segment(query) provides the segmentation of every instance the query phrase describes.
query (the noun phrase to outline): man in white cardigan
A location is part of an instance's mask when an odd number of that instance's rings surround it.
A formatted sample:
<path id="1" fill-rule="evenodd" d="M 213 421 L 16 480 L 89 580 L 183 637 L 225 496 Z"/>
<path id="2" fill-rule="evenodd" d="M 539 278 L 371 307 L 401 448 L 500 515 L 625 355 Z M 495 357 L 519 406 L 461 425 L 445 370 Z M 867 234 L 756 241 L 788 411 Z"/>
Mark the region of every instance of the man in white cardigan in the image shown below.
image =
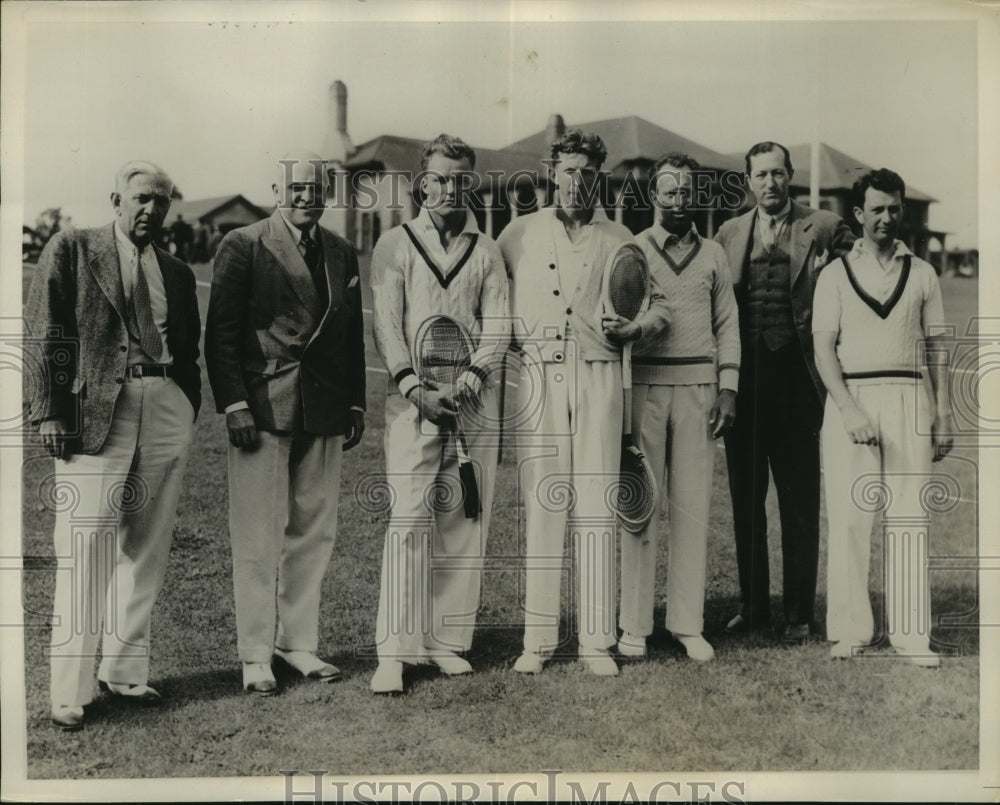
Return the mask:
<path id="1" fill-rule="evenodd" d="M 518 444 L 519 480 L 524 500 L 526 543 L 526 585 L 524 649 L 513 670 L 536 674 L 568 636 L 560 636 L 559 622 L 562 561 L 567 522 L 576 552 L 579 656 L 594 674 L 616 676 L 619 669 L 607 650 L 615 644 L 615 519 L 607 501 L 618 480 L 622 417 L 621 344 L 664 327 L 667 315 L 663 298 L 657 293 L 648 311 L 634 323 L 603 311 L 602 282 L 606 262 L 620 245 L 633 239 L 627 229 L 608 220 L 598 201 L 598 178 L 607 151 L 599 136 L 574 129 L 552 143 L 557 205 L 514 220 L 498 240 L 511 279 L 514 337 L 520 346 L 521 364 L 516 405 L 507 422 Z"/>

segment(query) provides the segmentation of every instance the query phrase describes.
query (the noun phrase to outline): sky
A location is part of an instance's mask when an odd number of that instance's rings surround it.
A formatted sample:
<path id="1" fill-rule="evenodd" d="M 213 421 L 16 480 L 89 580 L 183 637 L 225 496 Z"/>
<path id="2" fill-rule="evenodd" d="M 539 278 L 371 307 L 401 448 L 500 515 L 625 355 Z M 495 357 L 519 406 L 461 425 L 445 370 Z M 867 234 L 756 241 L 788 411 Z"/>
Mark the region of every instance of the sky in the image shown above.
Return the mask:
<path id="1" fill-rule="evenodd" d="M 384 133 L 428 139 L 443 131 L 458 134 L 475 146 L 498 148 L 543 128 L 550 114 L 561 113 L 569 125 L 635 114 L 718 151 L 743 153 L 752 143 L 769 138 L 791 145 L 820 140 L 875 167 L 892 167 L 911 185 L 940 200 L 930 208 L 930 227 L 950 232 L 948 246 L 977 246 L 978 75 L 976 25 L 968 21 L 670 21 L 660 11 L 656 19 L 595 21 L 584 12 L 571 21 L 421 22 L 382 18 L 298 21 L 291 3 L 285 22 L 254 22 L 244 8 L 244 21 L 225 23 L 227 8 L 214 5 L 196 21 L 183 4 L 169 4 L 176 12 L 142 20 L 108 12 L 50 13 L 44 22 L 28 19 L 24 27 L 24 217 L 30 224 L 41 209 L 61 205 L 81 227 L 110 221 L 109 195 L 116 168 L 129 158 L 146 157 L 166 167 L 187 199 L 241 193 L 258 204 L 269 201 L 272 160 L 298 145 L 320 150 L 328 128 L 327 87 L 338 78 L 349 87 L 348 129 L 355 146 Z"/>

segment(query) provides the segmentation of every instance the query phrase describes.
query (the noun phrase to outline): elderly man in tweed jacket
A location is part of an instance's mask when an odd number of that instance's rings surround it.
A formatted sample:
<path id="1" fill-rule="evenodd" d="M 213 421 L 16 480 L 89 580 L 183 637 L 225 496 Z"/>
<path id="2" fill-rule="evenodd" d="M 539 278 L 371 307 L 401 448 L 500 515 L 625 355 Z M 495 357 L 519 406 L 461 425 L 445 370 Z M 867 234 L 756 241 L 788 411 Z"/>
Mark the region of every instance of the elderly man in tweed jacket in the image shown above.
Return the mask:
<path id="1" fill-rule="evenodd" d="M 200 370 L 197 364 L 200 327 L 193 274 L 188 266 L 153 245 L 170 205 L 173 183 L 159 167 L 136 160 L 121 167 L 111 198 L 117 220 L 107 227 L 59 232 L 44 248 L 32 283 L 25 312 L 28 350 L 36 353 L 35 372 L 25 375 L 29 416 L 49 453 L 56 458 L 54 500 L 67 496 L 75 505 L 57 507 L 54 544 L 61 572 L 57 572 L 50 655 L 52 720 L 60 729 L 73 730 L 83 727 L 83 706 L 92 701 L 95 659 L 100 635 L 104 634 L 98 679 L 109 693 L 137 703 L 159 704 L 160 694 L 148 685 L 150 615 L 165 574 L 176 508 L 200 397 Z"/>

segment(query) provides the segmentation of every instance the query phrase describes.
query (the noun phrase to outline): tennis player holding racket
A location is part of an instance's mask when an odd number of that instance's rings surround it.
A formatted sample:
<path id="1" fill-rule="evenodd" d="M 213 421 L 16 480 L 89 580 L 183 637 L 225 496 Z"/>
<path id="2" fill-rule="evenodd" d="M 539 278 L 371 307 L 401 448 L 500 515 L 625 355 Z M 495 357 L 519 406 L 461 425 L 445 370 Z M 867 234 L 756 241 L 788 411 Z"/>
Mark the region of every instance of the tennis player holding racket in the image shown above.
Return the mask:
<path id="1" fill-rule="evenodd" d="M 386 472 L 392 500 L 384 548 L 376 635 L 379 664 L 370 684 L 373 692 L 387 694 L 402 692 L 404 664 L 434 663 L 447 675 L 470 673 L 473 667 L 460 654 L 471 647 L 496 472 L 498 371 L 509 340 L 508 295 L 504 264 L 495 242 L 480 233 L 464 199 L 475 162 L 474 151 L 460 139 L 443 134 L 424 148 L 418 185 L 424 198 L 417 218 L 384 234 L 373 251 L 371 267 L 374 315 L 374 343 L 390 374 L 385 407 Z M 471 336 L 474 347 L 468 367 L 453 384 L 429 368 L 449 356 L 426 355 L 417 342 L 421 325 L 436 316 L 449 317 Z M 467 494 L 474 486 L 479 504 L 467 513 Z M 417 374 L 417 360 L 427 367 L 424 378 Z M 466 444 L 469 462 L 459 461 Z M 475 485 L 469 483 L 468 469 L 475 473 Z"/>
<path id="2" fill-rule="evenodd" d="M 670 327 L 635 344 L 633 355 L 633 432 L 639 435 L 640 448 L 650 462 L 661 496 L 669 505 L 667 596 L 665 626 L 683 646 L 689 658 L 704 662 L 714 657 L 713 647 L 702 637 L 708 522 L 717 440 L 734 421 L 740 354 L 738 311 L 724 249 L 699 235 L 690 215 L 692 172 L 698 170 L 697 162 L 684 154 L 672 153 L 657 161 L 650 194 L 657 211 L 657 223 L 636 237 L 652 274 L 672 305 Z M 635 538 L 623 536 L 621 548 L 621 592 L 619 653 L 626 656 L 644 656 L 647 638 L 652 632 L 660 518 L 655 516 Z"/>
<path id="3" fill-rule="evenodd" d="M 520 348 L 520 366 L 509 369 L 517 379 L 517 397 L 506 409 L 517 413 L 504 423 L 517 445 L 520 487 L 525 506 L 526 588 L 523 651 L 513 668 L 520 673 L 539 673 L 556 650 L 573 649 L 570 633 L 559 634 L 562 559 L 568 527 L 576 557 L 574 578 L 579 657 L 594 674 L 613 677 L 619 670 L 608 650 L 615 645 L 615 519 L 609 500 L 618 487 L 623 415 L 621 345 L 645 332 L 657 332 L 667 323 L 665 301 L 660 294 L 636 323 L 610 313 L 603 318 L 602 292 L 604 269 L 612 252 L 632 237 L 626 228 L 609 220 L 599 202 L 599 172 L 608 152 L 599 136 L 572 129 L 551 144 L 556 190 L 556 206 L 516 218 L 498 238 L 510 274 L 515 337 Z"/>

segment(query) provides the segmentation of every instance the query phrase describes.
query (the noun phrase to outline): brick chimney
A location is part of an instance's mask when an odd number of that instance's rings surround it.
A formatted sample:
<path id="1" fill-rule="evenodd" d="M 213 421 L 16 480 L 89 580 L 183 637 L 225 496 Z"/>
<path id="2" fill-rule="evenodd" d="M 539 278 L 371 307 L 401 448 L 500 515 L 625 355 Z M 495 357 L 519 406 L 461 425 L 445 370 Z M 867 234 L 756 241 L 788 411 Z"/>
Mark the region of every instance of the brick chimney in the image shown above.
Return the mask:
<path id="1" fill-rule="evenodd" d="M 562 115 L 554 112 L 549 118 L 546 129 L 545 157 L 549 157 L 549 145 L 564 134 L 566 127 Z"/>
<path id="2" fill-rule="evenodd" d="M 347 87 L 342 81 L 336 80 L 330 85 L 328 93 L 328 129 L 323 157 L 332 162 L 342 162 L 353 153 L 354 149 L 347 130 Z"/>

